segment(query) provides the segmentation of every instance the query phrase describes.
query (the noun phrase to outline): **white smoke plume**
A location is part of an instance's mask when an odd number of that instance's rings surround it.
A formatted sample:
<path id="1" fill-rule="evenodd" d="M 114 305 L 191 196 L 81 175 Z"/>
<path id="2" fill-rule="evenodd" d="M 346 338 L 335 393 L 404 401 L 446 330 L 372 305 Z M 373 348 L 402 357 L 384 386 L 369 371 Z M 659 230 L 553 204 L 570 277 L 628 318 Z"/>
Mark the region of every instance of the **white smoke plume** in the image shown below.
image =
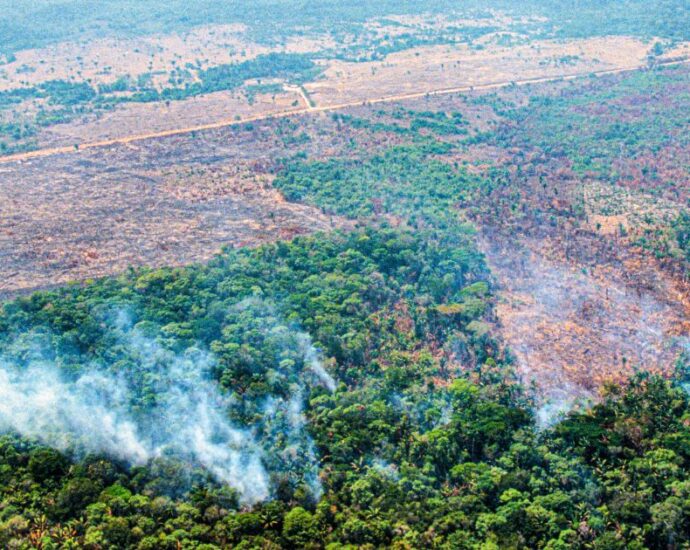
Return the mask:
<path id="1" fill-rule="evenodd" d="M 563 387 L 557 390 L 552 390 L 548 395 L 544 395 L 540 397 L 538 405 L 535 410 L 535 419 L 537 430 L 544 430 L 550 428 L 566 417 L 570 413 L 585 408 L 589 408 L 594 402 L 594 396 L 582 388 L 577 387 L 570 384 L 564 384 Z"/>
<path id="2" fill-rule="evenodd" d="M 305 362 L 318 379 L 330 392 L 334 392 L 336 388 L 336 384 L 334 379 L 325 369 L 322 361 L 317 349 L 315 348 L 309 335 L 305 333 L 297 333 L 297 340 L 300 350 L 304 357 Z"/>
<path id="3" fill-rule="evenodd" d="M 319 478 L 319 461 L 314 443 L 308 433 L 307 419 L 304 413 L 304 402 L 310 387 L 320 386 L 332 392 L 336 389 L 336 381 L 325 369 L 320 351 L 314 345 L 310 336 L 292 323 L 288 323 L 274 305 L 258 296 L 254 296 L 243 300 L 232 308 L 228 316 L 229 324 L 244 327 L 244 333 L 239 340 L 265 350 L 272 350 L 274 368 L 263 374 L 267 380 L 273 380 L 277 386 L 289 386 L 289 393 L 279 392 L 265 400 L 260 411 L 264 418 L 260 431 L 262 443 L 274 451 L 267 459 L 271 472 L 295 481 L 295 473 L 299 471 L 299 482 L 307 485 L 313 497 L 318 500 L 323 492 Z"/>
<path id="4" fill-rule="evenodd" d="M 27 369 L 16 369 L 5 360 L 0 361 L 0 431 L 13 431 L 63 451 L 73 450 L 91 453 L 101 453 L 139 466 L 156 458 L 171 455 L 184 458 L 206 469 L 220 482 L 226 483 L 237 490 L 243 503 L 252 504 L 269 497 L 268 476 L 261 462 L 261 451 L 251 434 L 232 425 L 226 415 L 229 403 L 206 373 L 213 362 L 213 356 L 193 348 L 178 356 L 135 330 L 126 334 L 125 347 L 138 359 L 137 367 L 145 373 L 149 393 L 157 400 L 147 414 L 138 419 L 131 411 L 131 399 L 137 390 L 123 375 L 117 376 L 90 368 L 73 380 L 66 380 L 54 365 L 46 361 L 32 362 Z"/>
<path id="5" fill-rule="evenodd" d="M 375 470 L 384 476 L 397 482 L 400 478 L 399 470 L 398 466 L 380 458 L 375 458 L 371 466 L 371 469 Z"/>
<path id="6" fill-rule="evenodd" d="M 320 351 L 315 347 L 309 334 L 290 324 L 285 323 L 283 319 L 273 304 L 257 296 L 244 299 L 233 307 L 235 315 L 250 314 L 252 326 L 259 329 L 268 347 L 275 347 L 279 349 L 281 355 L 278 359 L 288 359 L 292 365 L 298 360 L 312 373 L 316 381 L 331 392 L 335 391 L 336 385 L 334 378 L 328 373 L 324 367 Z"/>
<path id="7" fill-rule="evenodd" d="M 306 388 L 298 372 L 289 396 L 273 396 L 263 406 L 263 417 L 253 431 L 234 425 L 227 416 L 237 400 L 222 391 L 208 373 L 217 363 L 212 353 L 193 348 L 177 354 L 135 328 L 126 314 L 119 313 L 112 329 L 128 361 L 114 374 L 100 365 L 87 366 L 68 379 L 48 355 L 41 353 L 39 344 L 25 334 L 16 346 L 28 350 L 28 364 L 20 368 L 7 356 L 0 355 L 0 431 L 11 431 L 63 451 L 104 454 L 134 465 L 143 465 L 158 457 L 178 457 L 203 468 L 219 481 L 236 489 L 243 504 L 254 504 L 271 496 L 270 471 L 280 471 L 283 464 L 302 466 L 304 479 L 317 499 L 321 493 L 315 448 L 306 430 L 306 419 L 303 413 L 303 394 Z M 320 383 L 332 391 L 335 387 L 335 381 L 324 369 L 317 351 L 306 334 L 275 325 L 266 328 L 270 333 L 291 334 L 286 344 Z"/>
<path id="8" fill-rule="evenodd" d="M 267 419 L 266 425 L 268 429 L 265 435 L 269 441 L 285 440 L 276 459 L 280 461 L 287 470 L 295 467 L 303 471 L 304 481 L 308 486 L 314 499 L 318 500 L 324 492 L 318 474 L 318 466 L 319 462 L 313 441 L 306 434 L 306 427 L 307 421 L 303 412 L 303 400 L 302 391 L 300 387 L 288 400 L 272 398 L 267 401 L 264 408 L 264 413 Z"/>
<path id="9" fill-rule="evenodd" d="M 135 464 L 141 464 L 147 461 L 151 453 L 141 441 L 136 424 L 129 418 L 124 406 L 125 388 L 120 381 L 95 372 L 89 373 L 70 383 L 65 382 L 51 363 L 36 363 L 21 371 L 12 368 L 5 362 L 0 362 L 0 431 L 12 430 L 61 450 L 67 450 L 77 443 L 84 444 L 87 451 L 102 451 L 116 458 L 130 461 Z"/>

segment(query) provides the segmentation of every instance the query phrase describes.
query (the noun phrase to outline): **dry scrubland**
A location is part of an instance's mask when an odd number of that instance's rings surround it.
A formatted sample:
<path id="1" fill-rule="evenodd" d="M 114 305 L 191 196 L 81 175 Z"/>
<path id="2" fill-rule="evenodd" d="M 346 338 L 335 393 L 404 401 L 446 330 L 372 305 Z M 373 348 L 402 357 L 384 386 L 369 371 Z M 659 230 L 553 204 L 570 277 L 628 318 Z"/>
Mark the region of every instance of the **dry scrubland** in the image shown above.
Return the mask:
<path id="1" fill-rule="evenodd" d="M 612 37 L 571 42 L 537 42 L 521 46 L 505 47 L 489 41 L 484 49 L 478 50 L 465 46 L 444 46 L 422 47 L 390 55 L 383 61 L 364 62 L 322 61 L 324 73 L 315 81 L 304 86 L 314 106 L 326 108 L 354 102 L 363 102 L 401 95 L 542 78 L 637 67 L 646 63 L 650 45 L 635 39 Z M 250 103 L 241 92 L 219 92 L 172 103 L 130 104 L 95 118 L 91 116 L 69 123 L 53 126 L 40 133 L 38 140 L 42 147 L 69 146 L 73 144 L 118 138 L 136 134 L 198 126 L 224 120 L 231 122 L 236 119 L 270 115 L 305 107 L 303 99 L 293 90 L 284 86 L 280 94 L 261 94 Z M 572 60 L 564 64 L 560 60 L 572 55 Z"/>
<path id="2" fill-rule="evenodd" d="M 554 77 L 570 74 L 587 74 L 588 72 L 635 67 L 645 63 L 650 46 L 636 39 L 617 37 L 558 42 L 550 41 L 533 41 L 523 44 L 519 38 L 514 46 L 502 46 L 497 36 L 491 35 L 481 40 L 482 49 L 470 46 L 438 46 L 418 48 L 393 54 L 382 61 L 359 63 L 335 61 L 327 64 L 323 80 L 305 85 L 318 105 L 330 105 L 355 100 L 362 100 L 395 95 L 469 86 L 478 86 L 511 81 Z"/>
<path id="3" fill-rule="evenodd" d="M 528 30 L 514 33 L 513 28 L 529 29 L 540 21 L 527 19 L 513 19 L 496 12 L 492 17 L 474 20 L 456 20 L 439 17 L 395 17 L 368 22 L 363 33 L 356 35 L 344 34 L 336 42 L 331 35 L 309 35 L 285 39 L 283 43 L 270 46 L 254 42 L 243 25 L 216 25 L 203 27 L 184 33 L 128 39 L 107 39 L 58 44 L 52 47 L 18 52 L 14 61 L 0 66 L 0 91 L 40 85 L 49 81 L 86 82 L 96 88 L 112 85 L 123 77 L 135 80 L 145 77 L 153 88 L 162 90 L 174 81 L 181 85 L 198 83 L 202 71 L 224 64 L 246 62 L 271 52 L 314 56 L 323 72 L 304 86 L 312 104 L 321 107 L 449 88 L 456 88 L 635 67 L 646 64 L 652 42 L 626 37 L 610 37 L 556 41 L 534 39 Z M 304 96 L 284 79 L 265 79 L 260 83 L 274 85 L 270 92 L 251 92 L 247 86 L 172 102 L 123 103 L 103 111 L 89 112 L 62 122 L 41 127 L 35 137 L 35 147 L 44 148 L 75 145 L 139 134 L 194 127 L 217 122 L 264 116 L 306 107 Z M 402 36 L 427 36 L 431 33 L 455 32 L 459 28 L 460 34 L 482 28 L 492 30 L 473 40 L 449 45 L 423 45 L 396 51 L 372 61 L 344 60 L 350 50 L 367 53 L 370 44 L 387 44 Z M 18 123 L 35 115 L 42 108 L 52 108 L 45 100 L 28 99 L 0 116 L 0 122 Z M 688 53 L 680 46 L 663 54 L 665 59 Z M 123 98 L 133 95 L 130 90 L 114 94 Z"/>

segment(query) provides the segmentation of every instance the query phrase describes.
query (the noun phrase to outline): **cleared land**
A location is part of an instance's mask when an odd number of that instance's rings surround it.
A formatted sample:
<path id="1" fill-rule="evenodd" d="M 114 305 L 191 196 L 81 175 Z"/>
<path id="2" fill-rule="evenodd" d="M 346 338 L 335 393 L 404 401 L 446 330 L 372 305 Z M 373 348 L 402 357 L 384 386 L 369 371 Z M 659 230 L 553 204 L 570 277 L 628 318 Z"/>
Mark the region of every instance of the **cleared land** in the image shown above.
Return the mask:
<path id="1" fill-rule="evenodd" d="M 309 104 L 305 107 L 295 107 L 300 101 L 295 99 L 292 103 L 293 108 L 244 117 L 237 115 L 231 118 L 189 127 L 178 127 L 143 133 L 129 134 L 117 137 L 106 137 L 97 141 L 89 141 L 81 143 L 73 136 L 73 145 L 59 145 L 22 153 L 13 154 L 0 157 L 0 164 L 5 163 L 17 162 L 59 154 L 67 154 L 86 150 L 173 136 L 223 128 L 277 118 L 283 118 L 312 113 L 323 113 L 342 110 L 358 106 L 372 105 L 454 94 L 461 94 L 469 92 L 493 90 L 522 85 L 574 80 L 586 76 L 601 76 L 618 74 L 645 69 L 646 65 L 607 69 L 582 73 L 570 73 L 553 76 L 538 76 L 520 80 L 516 79 L 469 86 L 449 87 L 420 92 L 418 91 L 330 105 L 316 106 L 310 96 L 302 91 L 291 90 L 304 102 Z M 685 59 L 670 61 L 659 61 L 658 66 L 673 66 L 689 63 Z M 179 105 L 179 112 L 195 117 L 194 111 L 187 110 L 185 105 Z M 133 116 L 137 126 L 141 125 L 143 119 L 139 116 Z M 160 112 L 161 107 L 155 103 L 152 113 Z M 203 104 L 208 96 L 195 100 Z M 116 114 L 114 122 L 115 128 L 120 120 Z M 64 125 L 69 133 L 71 125 Z M 275 105 L 275 95 L 271 101 Z M 108 129 L 108 135 L 112 135 L 112 131 Z"/>
<path id="2" fill-rule="evenodd" d="M 470 43 L 410 47 L 384 56 L 380 60 L 355 62 L 333 57 L 332 43 L 324 36 L 299 43 L 290 43 L 271 49 L 248 42 L 246 49 L 241 49 L 243 37 L 240 29 L 202 29 L 191 35 L 148 39 L 148 48 L 139 43 L 97 43 L 91 57 L 83 57 L 86 45 L 64 45 L 53 51 L 46 64 L 37 63 L 37 57 L 49 54 L 43 51 L 21 52 L 26 57 L 6 66 L 7 82 L 29 86 L 57 78 L 75 82 L 89 81 L 93 85 L 110 85 L 124 74 L 132 81 L 145 76 L 154 88 L 162 89 L 170 85 L 168 78 L 180 80 L 177 85 L 196 83 L 200 71 L 224 63 L 245 61 L 270 52 L 305 53 L 323 57 L 318 63 L 323 71 L 316 79 L 304 85 L 310 104 L 322 110 L 338 109 L 361 102 L 403 99 L 419 94 L 449 90 L 462 91 L 502 84 L 632 69 L 646 65 L 653 44 L 629 37 L 610 37 L 565 41 L 533 40 L 523 34 L 489 33 Z M 183 100 L 120 104 L 104 112 L 92 112 L 41 128 L 33 139 L 37 148 L 71 147 L 132 136 L 181 131 L 189 131 L 305 110 L 303 92 L 283 78 L 269 81 L 247 82 L 239 89 L 210 93 Z M 53 108 L 44 101 L 31 99 L 17 105 L 0 117 L 7 123 L 22 125 L 38 110 Z M 132 73 L 123 73 L 128 57 L 112 59 L 107 57 L 109 51 L 117 52 L 130 51 L 133 58 Z M 373 42 L 393 32 L 396 27 L 378 26 L 366 40 Z M 678 58 L 688 54 L 683 45 L 665 53 L 659 60 Z M 270 93 L 252 92 L 252 87 L 268 85 L 273 88 Z M 45 67 L 68 67 L 64 75 Z M 415 22 L 417 33 L 425 30 L 423 23 Z M 103 66 L 110 67 L 106 72 L 94 70 Z M 201 51 L 199 44 L 209 44 L 208 49 Z M 152 56 L 155 61 L 144 62 Z"/>
<path id="3" fill-rule="evenodd" d="M 536 384 L 548 399 L 557 400 L 592 397 L 606 383 L 621 383 L 637 369 L 669 375 L 678 355 L 683 350 L 690 326 L 687 319 L 690 310 L 686 292 L 651 262 L 645 262 L 631 254 L 600 265 L 578 259 L 559 257 L 557 244 L 524 236 L 514 239 L 486 235 L 483 249 L 499 285 L 499 302 L 497 308 L 500 333 L 517 358 L 520 372 L 525 381 Z M 598 244 L 584 236 L 570 245 L 582 252 Z"/>
<path id="4" fill-rule="evenodd" d="M 283 141 L 295 139 L 293 127 L 284 127 L 278 135 L 272 127 L 250 131 L 241 128 L 229 129 L 199 137 L 184 136 L 146 142 L 140 146 L 128 145 L 4 166 L 0 171 L 0 295 L 9 295 L 72 281 L 118 273 L 133 265 L 181 265 L 206 260 L 223 246 L 246 246 L 277 239 L 287 239 L 306 232 L 331 229 L 343 223 L 310 207 L 287 203 L 270 185 L 272 177 L 267 168 L 284 147 Z"/>
<path id="5" fill-rule="evenodd" d="M 478 166 L 505 166 L 505 184 L 492 191 L 475 213 L 483 232 L 483 247 L 501 290 L 497 313 L 501 334 L 516 355 L 524 377 L 532 380 L 556 401 L 591 396 L 605 383 L 619 383 L 637 369 L 672 374 L 678 354 L 686 350 L 690 328 L 690 287 L 685 266 L 671 227 L 680 213 L 686 211 L 690 180 L 687 159 L 687 121 L 690 75 L 687 65 L 650 73 L 638 72 L 579 82 L 530 95 L 504 92 L 490 99 L 506 111 L 505 119 L 496 121 L 494 136 L 464 152 Z"/>

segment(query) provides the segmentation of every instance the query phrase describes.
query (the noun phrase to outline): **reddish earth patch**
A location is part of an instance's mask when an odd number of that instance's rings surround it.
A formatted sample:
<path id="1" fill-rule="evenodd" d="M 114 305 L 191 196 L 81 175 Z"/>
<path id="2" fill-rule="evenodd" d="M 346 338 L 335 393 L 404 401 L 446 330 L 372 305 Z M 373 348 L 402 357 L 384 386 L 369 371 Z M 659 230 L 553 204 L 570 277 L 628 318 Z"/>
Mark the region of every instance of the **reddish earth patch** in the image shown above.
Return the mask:
<path id="1" fill-rule="evenodd" d="M 120 273 L 130 266 L 184 265 L 208 259 L 223 246 L 249 246 L 319 230 L 327 230 L 344 225 L 343 220 L 328 216 L 311 207 L 286 202 L 272 187 L 268 169 L 275 159 L 286 154 L 283 141 L 294 139 L 296 128 L 286 122 L 273 122 L 262 127 L 250 129 L 234 128 L 198 136 L 178 136 L 131 145 L 84 151 L 77 155 L 60 155 L 0 166 L 0 297 L 85 279 Z M 336 147 L 341 135 L 331 134 L 333 139 L 304 144 L 317 155 L 321 147 Z"/>
<path id="2" fill-rule="evenodd" d="M 650 264 L 635 264 L 632 260 L 620 266 L 611 264 L 591 265 L 557 258 L 549 248 L 549 241 L 524 238 L 515 240 L 495 235 L 483 241 L 483 248 L 499 286 L 499 299 L 497 311 L 502 336 L 518 360 L 519 370 L 525 382 L 536 384 L 548 399 L 565 393 L 573 397 L 593 396 L 606 383 L 620 383 L 637 370 L 671 375 L 676 357 L 682 349 L 690 327 L 687 307 L 675 284 Z"/>

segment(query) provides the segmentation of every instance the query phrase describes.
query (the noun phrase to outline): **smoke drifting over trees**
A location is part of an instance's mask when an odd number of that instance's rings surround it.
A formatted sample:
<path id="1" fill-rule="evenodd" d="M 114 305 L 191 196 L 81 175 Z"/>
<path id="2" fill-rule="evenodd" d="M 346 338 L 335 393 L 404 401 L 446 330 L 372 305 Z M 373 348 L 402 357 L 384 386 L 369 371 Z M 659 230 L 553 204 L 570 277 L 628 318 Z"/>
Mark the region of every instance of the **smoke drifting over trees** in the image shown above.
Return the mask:
<path id="1" fill-rule="evenodd" d="M 8 357 L 0 358 L 0 431 L 13 431 L 62 451 L 107 455 L 134 465 L 143 465 L 156 458 L 167 457 L 183 459 L 208 471 L 218 482 L 228 484 L 239 492 L 242 503 L 252 504 L 268 498 L 271 494 L 270 473 L 265 466 L 281 458 L 268 456 L 273 453 L 300 454 L 312 463 L 316 461 L 312 441 L 305 432 L 306 422 L 302 413 L 303 384 L 297 384 L 287 397 L 273 395 L 261 405 L 262 417 L 253 427 L 229 420 L 229 412 L 238 406 L 237 400 L 211 379 L 211 371 L 218 363 L 213 354 L 198 348 L 189 348 L 179 352 L 171 351 L 133 326 L 127 314 L 119 311 L 111 328 L 118 335 L 118 344 L 127 356 L 134 358 L 134 372 L 113 374 L 95 364 L 70 377 L 46 356 L 39 337 L 19 343 L 29 358 L 27 367 L 17 368 Z M 294 344 L 294 353 L 303 355 L 305 363 L 318 380 L 330 389 L 335 387 L 334 381 L 323 368 L 308 336 L 299 332 L 287 333 L 284 326 L 266 326 L 265 330 L 278 334 L 284 345 Z M 307 472 L 308 482 L 316 496 L 321 491 L 315 472 Z"/>

